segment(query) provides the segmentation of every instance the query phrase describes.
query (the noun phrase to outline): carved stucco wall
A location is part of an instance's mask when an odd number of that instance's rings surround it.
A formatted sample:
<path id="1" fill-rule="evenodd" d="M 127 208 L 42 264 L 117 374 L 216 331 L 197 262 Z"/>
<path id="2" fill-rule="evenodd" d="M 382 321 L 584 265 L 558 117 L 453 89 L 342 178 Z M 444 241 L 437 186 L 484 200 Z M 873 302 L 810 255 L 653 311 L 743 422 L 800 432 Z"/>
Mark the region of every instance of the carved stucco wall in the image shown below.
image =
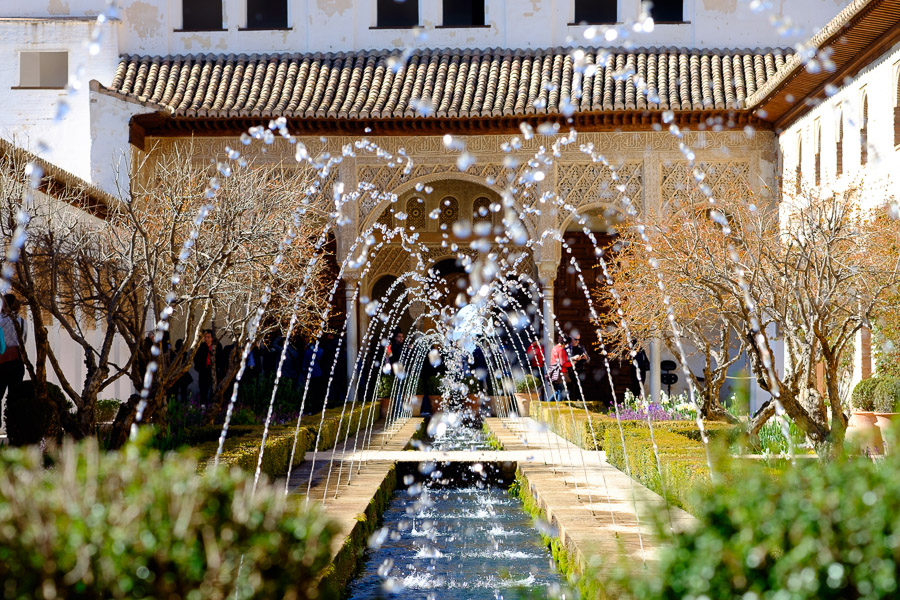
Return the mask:
<path id="1" fill-rule="evenodd" d="M 427 198 L 430 187 L 435 197 L 426 200 L 424 219 L 444 196 L 447 185 L 460 191 L 449 193 L 460 201 L 460 217 L 471 221 L 474 201 L 483 195 L 498 201 L 505 188 L 511 193 L 532 237 L 550 229 L 562 229 L 570 222 L 573 211 L 622 210 L 630 203 L 637 211 L 660 210 L 670 199 L 706 197 L 699 186 L 708 186 L 711 195 L 753 194 L 767 198 L 776 185 L 776 142 L 773 133 L 760 131 L 748 136 L 742 131 L 687 133 L 680 139 L 665 132 L 580 133 L 575 143 L 560 147 L 554 157 L 549 150 L 554 138 L 538 136 L 530 140 L 519 140 L 504 152 L 503 145 L 511 141 L 509 136 L 458 136 L 475 162 L 462 174 L 456 164 L 461 152 L 448 150 L 440 137 L 368 137 L 381 151 L 381 156 L 370 150 L 356 150 L 356 156 L 344 156 L 323 186 L 322 193 L 332 197 L 334 181 L 342 181 L 346 194 L 364 183 L 372 184 L 381 196 L 366 193 L 343 211 L 349 223 L 337 229 L 339 259 L 343 259 L 360 232 L 385 215 L 385 210 L 406 211 L 406 200 L 414 197 Z M 240 149 L 251 161 L 294 165 L 295 146 L 280 139 L 267 146 L 258 142 L 244 147 L 234 138 L 196 138 L 189 140 L 157 140 L 156 153 L 171 153 L 175 144 L 192 144 L 193 160 L 198 164 L 212 164 L 225 156 L 225 146 Z M 410 252 L 393 246 L 377 257 L 367 278 L 370 282 L 387 273 L 396 275 L 415 265 Z M 342 156 L 358 137 L 302 138 L 313 156 Z M 532 253 L 543 277 L 552 277 L 559 259 L 559 245 L 549 242 Z M 544 180 L 527 190 L 520 180 L 528 165 L 544 149 L 545 160 L 538 163 Z M 539 201 L 546 192 L 556 192 L 564 205 L 562 209 Z M 685 156 L 681 143 L 697 156 L 693 170 Z M 606 158 L 606 165 L 597 159 L 599 154 Z M 414 163 L 408 170 L 406 156 Z M 414 218 L 420 225 L 422 214 Z"/>

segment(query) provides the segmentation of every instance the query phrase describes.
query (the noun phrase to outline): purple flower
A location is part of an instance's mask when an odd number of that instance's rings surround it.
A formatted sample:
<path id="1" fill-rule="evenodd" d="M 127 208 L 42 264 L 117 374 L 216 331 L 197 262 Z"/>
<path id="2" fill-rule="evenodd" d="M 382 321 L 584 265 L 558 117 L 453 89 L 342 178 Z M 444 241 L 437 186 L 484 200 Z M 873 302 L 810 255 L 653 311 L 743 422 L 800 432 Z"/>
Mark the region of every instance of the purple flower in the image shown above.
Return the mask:
<path id="1" fill-rule="evenodd" d="M 648 416 L 651 421 L 687 420 L 685 416 L 675 411 L 668 411 L 660 405 L 655 403 L 650 403 L 646 410 L 637 409 L 632 407 L 624 408 L 620 408 L 619 413 L 621 420 L 631 420 L 644 421 L 648 420 Z"/>

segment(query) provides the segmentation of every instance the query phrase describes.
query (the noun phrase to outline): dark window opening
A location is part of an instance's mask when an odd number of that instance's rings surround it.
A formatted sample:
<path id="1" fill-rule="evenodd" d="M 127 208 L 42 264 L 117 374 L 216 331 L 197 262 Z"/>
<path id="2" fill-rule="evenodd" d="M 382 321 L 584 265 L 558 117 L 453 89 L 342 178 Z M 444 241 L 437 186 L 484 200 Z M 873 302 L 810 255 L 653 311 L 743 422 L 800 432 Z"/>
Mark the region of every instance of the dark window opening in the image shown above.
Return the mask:
<path id="1" fill-rule="evenodd" d="M 843 117 L 842 113 L 839 113 L 837 126 L 838 130 L 836 146 L 836 175 L 839 176 L 843 174 Z"/>
<path id="2" fill-rule="evenodd" d="M 894 142 L 895 146 L 900 146 L 900 76 L 898 76 L 894 113 Z"/>
<path id="3" fill-rule="evenodd" d="M 617 0 L 575 0 L 575 23 L 585 23 L 592 24 L 613 23 L 617 22 Z"/>
<path id="4" fill-rule="evenodd" d="M 860 165 L 866 165 L 868 161 L 868 104 L 867 97 L 864 97 L 861 117 L 860 130 Z"/>
<path id="5" fill-rule="evenodd" d="M 405 28 L 414 27 L 419 24 L 418 4 L 418 0 L 378 0 L 377 7 L 377 26 L 385 28 Z"/>
<path id="6" fill-rule="evenodd" d="M 183 17 L 182 30 L 189 31 L 206 31 L 219 30 L 223 29 L 223 17 L 222 0 L 183 0 Z"/>
<path id="7" fill-rule="evenodd" d="M 485 26 L 485 15 L 484 0 L 444 0 L 443 5 L 443 27 L 450 27 Z"/>
<path id="8" fill-rule="evenodd" d="M 821 129 L 817 127 L 816 134 L 816 149 L 814 170 L 815 176 L 815 183 L 816 187 L 821 186 Z"/>
<path id="9" fill-rule="evenodd" d="M 248 0 L 247 5 L 247 29 L 288 29 L 288 13 L 287 0 Z"/>
<path id="10" fill-rule="evenodd" d="M 650 14 L 654 21 L 658 23 L 676 23 L 684 21 L 684 15 L 683 0 L 654 0 L 650 9 Z"/>

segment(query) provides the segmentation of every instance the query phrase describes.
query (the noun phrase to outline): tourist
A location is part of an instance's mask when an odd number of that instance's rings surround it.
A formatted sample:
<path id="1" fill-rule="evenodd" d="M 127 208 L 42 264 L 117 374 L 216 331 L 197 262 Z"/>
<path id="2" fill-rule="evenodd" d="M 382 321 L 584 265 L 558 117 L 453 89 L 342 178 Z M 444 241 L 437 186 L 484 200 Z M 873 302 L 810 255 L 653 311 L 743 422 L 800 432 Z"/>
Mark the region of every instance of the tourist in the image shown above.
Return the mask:
<path id="1" fill-rule="evenodd" d="M 570 382 L 569 387 L 571 399 L 577 402 L 583 401 L 583 388 L 585 381 L 585 365 L 590 362 L 590 357 L 585 348 L 581 343 L 581 333 L 574 329 L 570 337 L 570 342 L 566 349 L 572 363 L 572 368 L 570 372 Z"/>
<path id="2" fill-rule="evenodd" d="M 566 392 L 565 379 L 568 371 L 572 366 L 566 348 L 569 343 L 569 337 L 565 334 L 560 334 L 557 343 L 552 350 L 550 357 L 550 366 L 548 370 L 548 375 L 555 391 L 554 398 L 557 402 L 566 398 Z"/>
<path id="3" fill-rule="evenodd" d="M 185 372 L 177 381 L 174 387 L 174 395 L 180 402 L 188 402 L 188 391 L 193 379 L 190 372 Z M 175 343 L 170 364 L 174 364 L 174 359 L 183 352 L 184 344 L 184 339 L 178 339 Z"/>
<path id="4" fill-rule="evenodd" d="M 637 352 L 632 361 L 632 380 L 631 391 L 636 396 L 641 396 L 640 387 L 646 380 L 646 375 L 650 368 L 650 362 L 645 351 L 637 341 L 633 341 L 633 347 L 637 348 Z"/>
<path id="5" fill-rule="evenodd" d="M 405 334 L 398 328 L 394 330 L 394 334 L 387 349 L 388 361 L 392 368 L 395 369 L 394 365 L 400 361 L 405 338 Z"/>
<path id="6" fill-rule="evenodd" d="M 210 400 L 213 389 L 213 385 L 214 377 L 217 365 L 216 357 L 222 353 L 222 347 L 215 339 L 213 329 L 205 329 L 203 335 L 203 341 L 194 357 L 193 363 L 199 379 L 199 396 L 201 404 L 206 404 Z"/>
<path id="7" fill-rule="evenodd" d="M 6 348 L 0 356 L 0 402 L 5 397 L 7 388 L 21 383 L 24 377 L 25 368 L 20 345 L 20 339 L 23 344 L 26 340 L 25 320 L 19 315 L 20 301 L 12 294 L 6 294 L 3 298 L 3 306 L 0 315 L 0 325 Z"/>
<path id="8" fill-rule="evenodd" d="M 535 339 L 528 348 L 526 352 L 533 375 L 540 378 L 545 364 L 545 358 L 541 340 Z"/>

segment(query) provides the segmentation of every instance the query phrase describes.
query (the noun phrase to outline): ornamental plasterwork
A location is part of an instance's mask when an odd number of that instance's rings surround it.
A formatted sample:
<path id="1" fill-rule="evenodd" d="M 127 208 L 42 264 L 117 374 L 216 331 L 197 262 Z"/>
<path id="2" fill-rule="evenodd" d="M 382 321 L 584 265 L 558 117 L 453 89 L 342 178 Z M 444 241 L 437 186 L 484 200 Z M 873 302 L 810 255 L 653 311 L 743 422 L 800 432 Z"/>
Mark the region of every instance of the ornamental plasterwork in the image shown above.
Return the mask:
<path id="1" fill-rule="evenodd" d="M 612 168 L 599 163 L 561 163 L 557 165 L 557 194 L 566 205 L 565 209 L 558 209 L 557 221 L 559 225 L 581 207 L 601 203 L 613 205 L 625 209 L 626 199 L 633 205 L 639 205 L 642 193 L 642 162 L 628 162 L 618 167 Z"/>
<path id="2" fill-rule="evenodd" d="M 739 199 L 747 196 L 750 192 L 750 161 L 734 161 L 700 162 L 693 168 L 685 161 L 662 165 L 660 191 L 663 202 L 705 201 L 710 193 L 715 198 Z"/>

